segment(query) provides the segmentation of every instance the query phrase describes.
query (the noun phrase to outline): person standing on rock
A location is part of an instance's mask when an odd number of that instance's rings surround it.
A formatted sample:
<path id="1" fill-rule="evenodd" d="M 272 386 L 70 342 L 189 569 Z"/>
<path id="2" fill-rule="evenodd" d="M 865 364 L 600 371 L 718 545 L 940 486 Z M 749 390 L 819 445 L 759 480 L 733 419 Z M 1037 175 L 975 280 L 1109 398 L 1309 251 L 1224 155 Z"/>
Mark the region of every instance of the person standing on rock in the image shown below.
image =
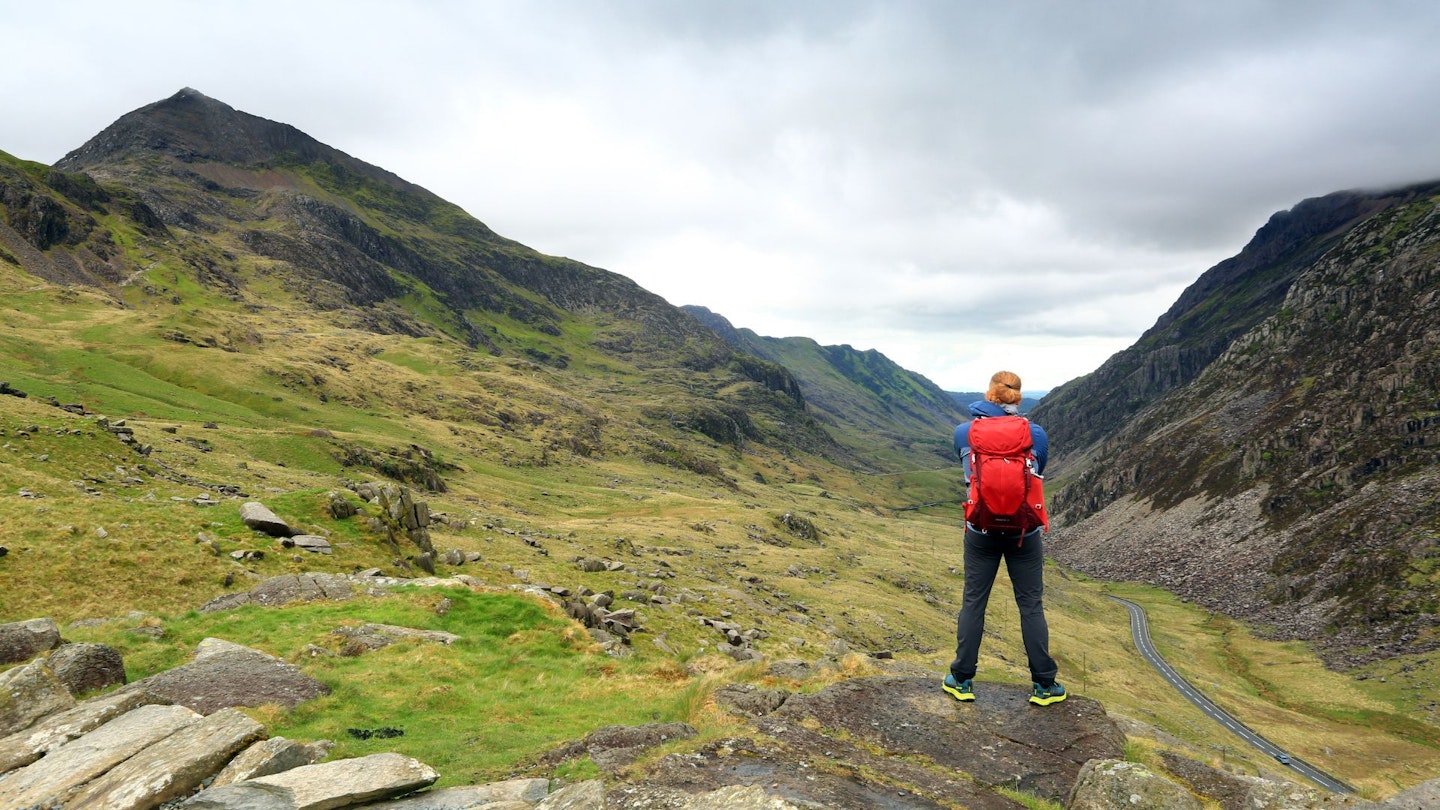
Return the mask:
<path id="1" fill-rule="evenodd" d="M 1006 563 L 1020 616 L 1022 636 L 1032 680 L 1031 703 L 1044 706 L 1062 701 L 1068 696 L 1065 688 L 1055 680 L 1059 668 L 1049 652 L 1049 633 L 1043 607 L 1043 498 L 1037 506 L 1041 513 L 1014 522 L 1015 528 L 995 528 L 996 520 L 975 506 L 980 473 L 971 454 L 982 453 L 988 470 L 994 437 L 1007 433 L 1023 458 L 1027 476 L 1043 474 L 1048 454 L 1048 439 L 1043 428 L 1019 416 L 1018 406 L 1022 399 L 1020 378 L 1012 372 L 1000 371 L 993 375 L 984 399 L 968 406 L 973 420 L 960 424 L 954 431 L 954 446 L 962 462 L 966 484 L 971 490 L 967 502 L 963 557 L 964 573 L 963 602 L 957 619 L 957 653 L 943 682 L 943 690 L 962 702 L 976 699 L 973 686 L 989 597 L 1002 560 Z M 994 421 L 977 430 L 984 419 Z M 972 447 L 972 432 L 978 449 Z"/>

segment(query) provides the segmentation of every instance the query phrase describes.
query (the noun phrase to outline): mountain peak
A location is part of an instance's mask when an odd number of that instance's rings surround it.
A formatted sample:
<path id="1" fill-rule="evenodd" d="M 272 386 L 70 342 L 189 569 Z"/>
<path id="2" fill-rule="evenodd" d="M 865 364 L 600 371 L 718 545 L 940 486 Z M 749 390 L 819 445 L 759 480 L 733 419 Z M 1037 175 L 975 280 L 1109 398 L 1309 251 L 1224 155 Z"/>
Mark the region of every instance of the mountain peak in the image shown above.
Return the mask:
<path id="1" fill-rule="evenodd" d="M 185 163 L 215 162 L 238 165 L 249 165 L 285 159 L 307 163 L 324 161 L 407 191 L 424 191 L 392 173 L 362 161 L 325 144 L 290 125 L 243 112 L 188 86 L 165 99 L 131 111 L 55 164 L 62 171 L 83 171 L 157 153 Z"/>

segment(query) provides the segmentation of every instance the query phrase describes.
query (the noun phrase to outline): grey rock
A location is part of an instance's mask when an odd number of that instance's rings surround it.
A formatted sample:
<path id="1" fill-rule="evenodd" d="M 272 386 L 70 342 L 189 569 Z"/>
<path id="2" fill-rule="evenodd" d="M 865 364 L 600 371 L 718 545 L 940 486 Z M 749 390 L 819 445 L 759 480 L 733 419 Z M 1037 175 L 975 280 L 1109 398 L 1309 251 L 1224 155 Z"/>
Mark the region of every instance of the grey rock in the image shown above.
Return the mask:
<path id="1" fill-rule="evenodd" d="M 549 779 L 523 778 L 485 785 L 457 787 L 428 791 L 403 798 L 368 806 L 376 810 L 470 810 L 477 807 L 486 810 L 499 810 L 501 804 L 513 804 L 518 808 L 529 808 L 548 797 Z"/>
<path id="2" fill-rule="evenodd" d="M 25 621 L 0 624 L 0 666 L 27 661 L 44 652 L 58 647 L 61 643 L 60 629 L 54 619 L 40 618 Z"/>
<path id="3" fill-rule="evenodd" d="M 604 810 L 605 802 L 605 794 L 603 784 L 596 779 L 566 786 L 549 795 L 536 806 L 536 810 Z"/>
<path id="4" fill-rule="evenodd" d="M 248 592 L 224 595 L 211 600 L 199 608 L 201 614 L 231 609 L 247 604 L 278 606 L 298 601 L 333 600 L 345 600 L 357 595 L 384 596 L 382 589 L 373 585 L 380 577 L 353 578 L 338 574 L 296 574 L 276 576 L 262 581 Z"/>
<path id="5" fill-rule="evenodd" d="M 433 784 L 438 778 L 436 771 L 416 760 L 393 752 L 300 767 L 277 774 L 207 789 L 186 800 L 181 806 L 187 810 L 253 810 L 277 808 L 288 810 L 323 810 L 361 804 L 409 794 Z"/>
<path id="6" fill-rule="evenodd" d="M 1071 810 L 1117 810 L 1141 807 L 1151 810 L 1203 810 L 1200 801 L 1184 787 L 1152 772 L 1142 764 L 1112 759 L 1088 761 L 1081 769 L 1066 806 Z"/>
<path id="7" fill-rule="evenodd" d="M 331 554 L 333 550 L 329 540 L 322 536 L 306 534 L 298 534 L 292 536 L 283 542 L 286 547 L 294 547 L 314 553 Z"/>
<path id="8" fill-rule="evenodd" d="M 182 666 L 153 675 L 122 688 L 144 689 L 173 702 L 206 714 L 228 707 L 255 706 L 272 703 L 291 708 L 306 700 L 329 693 L 329 687 L 311 678 L 289 663 L 259 651 L 219 639 L 207 638 L 198 645 L 194 660 Z"/>
<path id="9" fill-rule="evenodd" d="M 1440 779 L 1435 779 L 1420 784 L 1396 794 L 1388 799 L 1383 806 L 1397 810 L 1425 810 L 1440 807 Z"/>
<path id="10" fill-rule="evenodd" d="M 790 695 L 789 691 L 781 689 L 761 689 L 751 684 L 728 684 L 717 689 L 714 694 L 717 703 L 737 713 L 753 716 L 760 716 L 768 714 L 779 708 Z"/>
<path id="11" fill-rule="evenodd" d="M 0 775 L 34 762 L 59 747 L 140 706 L 164 702 L 143 690 L 127 693 L 114 693 L 97 696 L 61 713 L 49 715 L 25 730 L 0 739 Z"/>
<path id="12" fill-rule="evenodd" d="M 118 650 L 107 645 L 91 643 L 70 643 L 61 646 L 52 652 L 48 658 L 49 664 L 56 676 L 73 695 L 83 695 L 109 686 L 126 684 L 127 679 L 122 656 Z"/>
<path id="13" fill-rule="evenodd" d="M 76 793 L 72 801 L 73 806 L 100 808 L 108 810 L 147 810 L 170 800 L 193 793 L 204 781 L 212 776 L 239 751 L 265 734 L 264 726 L 237 710 L 226 708 L 179 730 L 111 769 Z"/>
<path id="14" fill-rule="evenodd" d="M 771 795 L 759 786 L 741 786 L 737 785 L 724 787 L 695 797 L 685 806 L 685 810 L 802 810 L 797 806 L 780 797 Z"/>
<path id="15" fill-rule="evenodd" d="M 347 519 L 357 514 L 359 510 L 353 503 L 338 492 L 331 492 L 328 494 L 329 502 L 329 510 L 332 517 L 338 520 L 342 520 Z"/>
<path id="16" fill-rule="evenodd" d="M 58 748 L 36 762 L 14 772 L 0 782 L 0 806 L 19 807 L 57 803 L 65 800 L 86 784 L 153 744 L 184 728 L 199 722 L 201 716 L 180 706 L 145 705 L 137 708 Z"/>
<path id="17" fill-rule="evenodd" d="M 293 533 L 289 525 L 268 508 L 260 502 L 245 502 L 240 508 L 240 514 L 242 521 L 247 527 L 274 537 L 290 537 Z"/>
<path id="18" fill-rule="evenodd" d="M 45 716 L 72 708 L 76 702 L 67 688 L 57 679 L 45 660 L 39 659 L 0 673 L 0 735 L 8 735 L 25 730 Z"/>
<path id="19" fill-rule="evenodd" d="M 328 747 L 303 744 L 283 737 L 275 737 L 255 742 L 230 761 L 208 787 L 217 787 L 232 783 L 275 774 L 313 764 L 323 757 Z"/>

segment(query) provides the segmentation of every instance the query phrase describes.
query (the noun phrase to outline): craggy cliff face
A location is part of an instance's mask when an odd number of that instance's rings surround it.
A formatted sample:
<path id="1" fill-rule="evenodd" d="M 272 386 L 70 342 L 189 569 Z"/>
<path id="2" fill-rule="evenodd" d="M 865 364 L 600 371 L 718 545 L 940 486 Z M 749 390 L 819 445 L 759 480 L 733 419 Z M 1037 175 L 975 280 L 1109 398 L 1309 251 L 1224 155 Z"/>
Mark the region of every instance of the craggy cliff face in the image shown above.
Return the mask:
<path id="1" fill-rule="evenodd" d="M 1054 508 L 1066 525 L 1051 547 L 1063 562 L 1103 577 L 1148 580 L 1223 612 L 1257 621 L 1279 637 L 1313 639 L 1334 664 L 1440 646 L 1435 606 L 1440 595 L 1440 305 L 1440 196 L 1434 186 L 1365 197 L 1348 209 L 1364 214 L 1321 242 L 1329 247 L 1316 255 L 1311 241 L 1253 271 L 1276 287 L 1276 266 L 1290 266 L 1293 278 L 1265 314 L 1191 374 L 1177 365 L 1167 371 L 1173 385 L 1141 403 L 1124 426 L 1088 444 L 1069 448 Z M 1212 335 L 1181 330 L 1149 349 L 1136 371 L 1087 405 L 1098 413 L 1124 405 L 1126 388 L 1151 379 L 1167 357 L 1178 363 Z M 1194 311 L 1222 325 L 1230 311 L 1254 308 L 1256 283 L 1241 273 L 1192 301 Z M 1036 415 L 1055 435 L 1080 437 L 1084 431 L 1059 408 Z"/>

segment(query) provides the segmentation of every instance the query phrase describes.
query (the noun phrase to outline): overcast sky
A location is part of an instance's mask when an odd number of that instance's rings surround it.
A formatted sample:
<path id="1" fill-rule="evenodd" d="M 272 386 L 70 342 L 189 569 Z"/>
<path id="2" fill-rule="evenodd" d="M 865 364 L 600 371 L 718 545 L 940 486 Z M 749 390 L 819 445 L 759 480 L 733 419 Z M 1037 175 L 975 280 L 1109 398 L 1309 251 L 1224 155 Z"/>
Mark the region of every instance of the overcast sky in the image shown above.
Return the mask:
<path id="1" fill-rule="evenodd" d="M 628 276 L 676 305 L 700 304 L 766 336 L 799 336 L 881 352 L 950 390 L 977 390 L 1000 368 L 1015 370 L 1033 391 L 1085 374 L 1136 339 L 1206 268 L 1238 252 L 1271 213 L 1328 192 L 1440 178 L 1440 4 L 1429 0 L 1246 2 L 839 2 L 570 1 L 456 2 L 149 2 L 0 0 L 7 69 L 0 72 L 0 151 L 51 164 L 125 113 L 189 87 L 252 114 L 283 122 L 446 197 L 506 237 Z"/>

